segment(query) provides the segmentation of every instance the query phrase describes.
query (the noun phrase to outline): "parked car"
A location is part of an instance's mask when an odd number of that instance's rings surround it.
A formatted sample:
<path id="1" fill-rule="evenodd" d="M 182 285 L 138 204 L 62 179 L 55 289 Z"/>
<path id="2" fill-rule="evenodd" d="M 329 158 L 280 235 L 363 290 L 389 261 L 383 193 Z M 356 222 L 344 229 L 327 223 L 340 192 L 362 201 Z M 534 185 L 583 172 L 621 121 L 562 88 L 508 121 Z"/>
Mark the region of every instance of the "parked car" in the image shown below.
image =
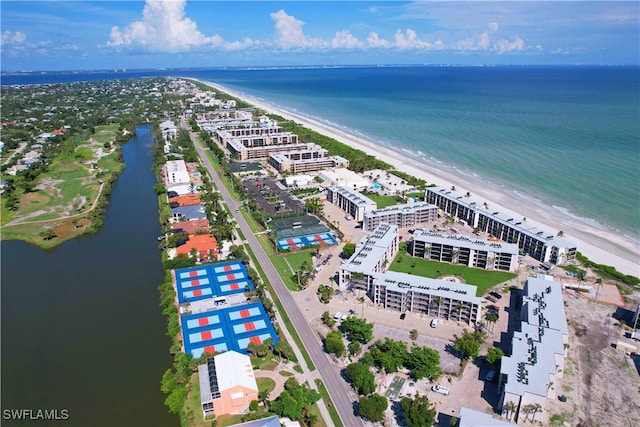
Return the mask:
<path id="1" fill-rule="evenodd" d="M 485 377 L 485 379 L 487 382 L 491 382 L 494 380 L 496 373 L 496 371 L 494 370 L 490 370 Z"/>
<path id="2" fill-rule="evenodd" d="M 494 292 L 490 292 L 490 295 L 494 296 L 495 298 L 500 299 L 502 298 L 502 295 L 497 292 L 493 291 Z"/>
<path id="3" fill-rule="evenodd" d="M 448 395 L 450 391 L 447 387 L 437 384 L 432 387 L 432 391 L 445 395 Z"/>
<path id="4" fill-rule="evenodd" d="M 404 313 L 401 313 L 400 318 L 402 320 L 404 320 L 406 317 L 406 313 L 402 312 Z"/>
<path id="5" fill-rule="evenodd" d="M 432 319 L 430 325 L 432 328 L 436 328 L 438 324 L 439 320 L 437 318 L 433 318 L 435 319 Z"/>

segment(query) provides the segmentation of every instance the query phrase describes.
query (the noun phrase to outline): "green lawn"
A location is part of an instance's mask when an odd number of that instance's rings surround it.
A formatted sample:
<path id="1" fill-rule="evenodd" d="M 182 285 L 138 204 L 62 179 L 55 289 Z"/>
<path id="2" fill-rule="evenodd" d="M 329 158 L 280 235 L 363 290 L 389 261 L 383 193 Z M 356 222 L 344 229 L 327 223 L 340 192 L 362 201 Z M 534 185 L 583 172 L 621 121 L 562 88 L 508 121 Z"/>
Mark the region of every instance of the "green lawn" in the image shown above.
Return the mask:
<path id="1" fill-rule="evenodd" d="M 306 262 L 311 268 L 312 264 L 312 252 L 308 251 L 303 252 L 297 252 L 289 253 L 284 256 L 295 271 L 301 269 L 303 263 Z"/>
<path id="2" fill-rule="evenodd" d="M 506 281 L 516 277 L 516 274 L 508 272 L 491 270 L 485 270 L 458 265 L 426 260 L 409 256 L 406 252 L 400 251 L 390 266 L 388 270 L 407 273 L 430 278 L 437 278 L 441 276 L 454 275 L 463 278 L 466 283 L 477 286 L 477 296 L 481 296 L 490 288 L 495 285 Z"/>
<path id="3" fill-rule="evenodd" d="M 376 193 L 369 193 L 365 196 L 376 202 L 378 210 L 385 207 L 397 205 L 398 203 L 396 196 L 386 196 L 380 195 Z"/>
<path id="4" fill-rule="evenodd" d="M 265 391 L 271 393 L 275 388 L 276 384 L 274 380 L 270 378 L 256 378 L 256 380 L 259 392 Z"/>

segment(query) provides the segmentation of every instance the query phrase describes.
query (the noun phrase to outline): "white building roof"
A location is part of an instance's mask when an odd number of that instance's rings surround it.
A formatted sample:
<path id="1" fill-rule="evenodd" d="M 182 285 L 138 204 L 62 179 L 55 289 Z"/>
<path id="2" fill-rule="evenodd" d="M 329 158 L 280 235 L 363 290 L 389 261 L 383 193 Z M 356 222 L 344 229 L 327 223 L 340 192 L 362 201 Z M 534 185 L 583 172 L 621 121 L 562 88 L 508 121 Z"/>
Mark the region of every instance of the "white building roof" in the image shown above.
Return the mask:
<path id="1" fill-rule="evenodd" d="M 358 272 L 366 274 L 370 274 L 383 257 L 398 235 L 398 226 L 382 222 L 370 235 L 362 238 L 356 245 L 355 252 L 341 268 L 350 272 Z"/>
<path id="2" fill-rule="evenodd" d="M 464 407 L 460 407 L 460 418 L 458 426 L 461 427 L 514 427 L 518 425 L 495 418 L 490 414 L 489 414 Z"/>
<path id="3" fill-rule="evenodd" d="M 216 369 L 218 380 L 218 385 L 221 392 L 236 386 L 241 386 L 253 390 L 258 390 L 257 384 L 249 356 L 233 351 L 227 351 L 227 352 L 216 355 L 215 360 Z"/>
<path id="4" fill-rule="evenodd" d="M 482 299 L 476 296 L 477 288 L 475 285 L 471 285 L 437 279 L 433 279 L 399 272 L 388 271 L 384 273 L 374 273 L 373 276 L 377 281 L 377 285 L 383 284 L 389 290 L 397 292 L 405 293 L 409 291 L 414 291 L 450 299 L 454 299 L 480 305 Z"/>
<path id="5" fill-rule="evenodd" d="M 371 185 L 370 181 L 356 173 L 350 170 L 342 168 L 337 168 L 333 169 L 326 169 L 319 174 L 319 177 L 332 183 L 333 186 L 346 186 L 350 188 L 366 188 Z"/>
<path id="6" fill-rule="evenodd" d="M 345 186 L 335 186 L 330 188 L 331 191 L 340 194 L 352 203 L 359 206 L 363 206 L 370 205 L 377 206 L 376 202 L 363 195 L 357 191 L 349 187 Z M 322 171 L 321 174 L 325 174 Z"/>
<path id="7" fill-rule="evenodd" d="M 446 235 L 425 230 L 416 230 L 414 233 L 414 240 L 451 246 L 469 248 L 474 250 L 494 252 L 508 253 L 517 255 L 519 250 L 517 245 L 503 242 L 496 242 L 489 240 L 481 239 L 470 236 L 458 234 Z"/>
<path id="8" fill-rule="evenodd" d="M 389 214 L 400 213 L 405 214 L 414 213 L 420 211 L 424 209 L 431 208 L 437 209 L 437 206 L 430 204 L 426 202 L 417 202 L 415 203 L 410 203 L 399 205 L 394 205 L 379 209 L 371 211 L 366 212 L 365 216 L 369 217 L 389 215 Z"/>

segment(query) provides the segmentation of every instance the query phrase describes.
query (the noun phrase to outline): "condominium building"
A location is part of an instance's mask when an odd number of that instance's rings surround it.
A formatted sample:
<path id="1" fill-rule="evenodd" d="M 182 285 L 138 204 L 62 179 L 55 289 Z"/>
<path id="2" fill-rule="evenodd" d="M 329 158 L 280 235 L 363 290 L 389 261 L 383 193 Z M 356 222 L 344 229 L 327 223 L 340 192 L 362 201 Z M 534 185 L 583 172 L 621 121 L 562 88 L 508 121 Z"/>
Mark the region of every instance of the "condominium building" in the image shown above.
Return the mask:
<path id="1" fill-rule="evenodd" d="M 343 287 L 351 281 L 352 288 L 370 291 L 373 280 L 372 274 L 385 271 L 388 264 L 392 262 L 399 249 L 399 242 L 398 227 L 387 223 L 382 223 L 369 235 L 362 238 L 356 245 L 355 251 L 348 261 L 341 266 L 339 273 L 339 285 Z M 357 273 L 355 277 L 361 279 L 356 282 L 351 280 L 353 273 Z"/>
<path id="2" fill-rule="evenodd" d="M 565 350 L 565 346 L 568 342 L 568 328 L 562 294 L 562 285 L 550 276 L 539 275 L 535 277 L 529 277 L 525 285 L 521 313 L 521 324 L 520 330 L 513 333 L 511 354 L 502 358 L 498 390 L 502 390 L 498 408 L 512 412 L 516 423 L 521 413 L 537 403 L 544 410 L 547 399 L 555 399 L 559 379 L 563 377 Z"/>
<path id="3" fill-rule="evenodd" d="M 348 167 L 349 161 L 339 156 L 329 156 L 328 151 L 318 146 L 314 149 L 294 151 L 287 151 L 270 154 L 269 163 L 277 170 L 281 172 L 300 173 L 318 171 L 327 168 L 344 167 Z"/>
<path id="4" fill-rule="evenodd" d="M 510 215 L 502 214 L 498 211 L 489 209 L 488 205 L 475 202 L 471 198 L 451 190 L 440 187 L 431 187 L 426 190 L 426 201 L 436 205 L 444 212 L 472 227 L 487 233 L 505 242 L 517 244 L 521 250 L 539 261 L 561 265 L 571 263 L 575 261 L 577 249 L 576 245 L 566 239 L 543 231 L 526 223 L 526 219 L 518 220 Z"/>
<path id="5" fill-rule="evenodd" d="M 380 223 L 384 222 L 396 225 L 399 227 L 409 227 L 420 224 L 436 221 L 438 213 L 438 207 L 424 202 L 418 202 L 401 205 L 392 206 L 367 212 L 364 214 L 363 229 L 369 231 L 377 227 Z"/>
<path id="6" fill-rule="evenodd" d="M 173 160 L 171 161 L 167 161 L 164 168 L 165 170 L 165 183 L 167 187 L 177 184 L 190 184 L 190 177 L 185 160 Z"/>
<path id="7" fill-rule="evenodd" d="M 313 149 L 316 145 L 312 143 L 273 145 L 258 146 L 248 147 L 244 145 L 237 139 L 232 139 L 227 141 L 226 146 L 229 150 L 232 156 L 236 156 L 240 160 L 263 160 L 268 159 L 271 154 L 279 152 L 296 151 L 303 151 Z"/>
<path id="8" fill-rule="evenodd" d="M 358 221 L 362 221 L 364 217 L 365 212 L 375 210 L 377 206 L 376 202 L 373 201 L 355 190 L 345 186 L 340 187 L 331 187 L 327 189 L 327 200 L 333 204 L 339 207 Z"/>
<path id="9" fill-rule="evenodd" d="M 449 235 L 423 230 L 415 230 L 409 250 L 412 256 L 441 262 L 445 262 L 490 270 L 516 271 L 518 266 L 518 245 L 481 239 L 459 234 Z"/>
<path id="10" fill-rule="evenodd" d="M 465 322 L 470 324 L 478 321 L 481 299 L 476 296 L 477 288 L 476 286 L 416 276 L 405 273 L 386 271 L 386 267 L 393 259 L 398 249 L 398 227 L 382 222 L 371 235 L 364 238 L 356 245 L 356 251 L 348 261 L 339 268 L 339 283 L 341 287 L 364 290 L 374 303 L 389 309 L 421 313 L 431 316 Z"/>
<path id="11" fill-rule="evenodd" d="M 230 141 L 236 141 L 247 147 L 260 147 L 273 145 L 292 144 L 298 144 L 298 136 L 289 132 L 254 134 L 239 136 L 231 136 L 232 132 L 233 134 L 246 129 L 237 129 L 235 133 L 231 130 L 221 130 L 217 132 L 218 140 L 224 145 L 228 145 Z"/>

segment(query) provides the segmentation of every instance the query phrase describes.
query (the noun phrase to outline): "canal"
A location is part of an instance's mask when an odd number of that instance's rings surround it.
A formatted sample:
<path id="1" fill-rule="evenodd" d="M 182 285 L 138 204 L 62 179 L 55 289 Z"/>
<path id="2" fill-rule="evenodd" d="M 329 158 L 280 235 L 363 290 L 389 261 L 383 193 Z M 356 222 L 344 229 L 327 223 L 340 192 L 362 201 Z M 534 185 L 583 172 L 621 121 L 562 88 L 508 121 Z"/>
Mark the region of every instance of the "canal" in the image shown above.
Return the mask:
<path id="1" fill-rule="evenodd" d="M 162 375 L 171 365 L 170 340 L 166 335 L 165 319 L 160 312 L 157 287 L 162 282 L 164 275 L 156 238 L 160 233 L 151 157 L 152 126 L 145 125 L 137 127 L 137 136 L 122 147 L 126 168 L 114 185 L 103 227 L 98 233 L 70 240 L 54 249 L 46 251 L 19 241 L 1 242 L 1 299 L 2 425 L 119 426 L 175 426 L 179 424 L 178 417 L 168 413 L 159 387 Z M 8 421 L 7 411 L 20 409 L 68 411 L 68 421 Z"/>

